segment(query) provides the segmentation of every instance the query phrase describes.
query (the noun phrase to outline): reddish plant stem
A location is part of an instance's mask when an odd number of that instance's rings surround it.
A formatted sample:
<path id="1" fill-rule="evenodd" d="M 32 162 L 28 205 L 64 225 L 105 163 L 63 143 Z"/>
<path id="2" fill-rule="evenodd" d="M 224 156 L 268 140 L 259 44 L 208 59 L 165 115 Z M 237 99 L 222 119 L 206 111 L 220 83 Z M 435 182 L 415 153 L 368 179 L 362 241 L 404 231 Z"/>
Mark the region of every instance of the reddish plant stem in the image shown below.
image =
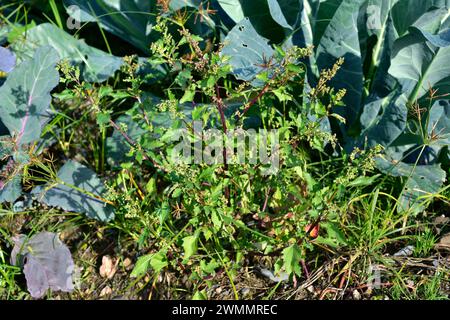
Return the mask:
<path id="1" fill-rule="evenodd" d="M 226 136 L 227 133 L 227 129 L 226 120 L 224 112 L 224 108 L 223 101 L 220 96 L 220 91 L 218 86 L 217 83 L 215 87 L 216 89 L 216 100 L 218 111 L 219 112 L 222 125 L 223 131 Z M 222 151 L 224 163 L 224 169 L 225 173 L 228 171 L 227 154 L 226 146 L 224 146 Z M 225 187 L 225 196 L 227 200 L 228 204 L 230 200 L 230 191 L 228 187 Z"/>
<path id="2" fill-rule="evenodd" d="M 272 80 L 276 78 L 280 72 L 280 70 L 278 70 L 274 72 L 274 73 L 266 83 L 265 85 L 254 99 L 249 102 L 246 106 L 242 112 L 243 113 L 238 113 L 237 118 L 237 120 L 241 119 L 248 111 L 261 97 L 268 92 L 270 85 Z"/>
<path id="3" fill-rule="evenodd" d="M 261 211 L 264 212 L 266 211 L 268 203 L 269 198 L 271 191 L 270 187 L 266 192 L 265 194 L 265 198 L 263 206 Z"/>
<path id="4" fill-rule="evenodd" d="M 135 148 L 137 147 L 137 143 L 122 130 L 121 129 L 111 118 L 109 121 L 110 125 L 120 133 L 125 139 L 129 145 Z M 168 171 L 153 160 L 144 152 L 143 156 L 145 161 L 146 160 L 152 162 L 153 166 L 158 169 L 166 172 Z M 87 100 L 90 105 L 95 107 L 96 105 L 95 101 L 86 89 L 83 89 L 84 95 L 85 95 Z M 82 88 L 82 83 L 75 77 L 74 76 L 75 81 L 78 85 L 78 86 Z M 135 98 L 137 98 L 138 102 L 142 105 L 142 102 L 139 96 Z M 147 122 L 148 120 L 145 112 L 143 109 L 144 113 L 144 117 Z M 148 122 L 146 123 L 149 124 Z"/>
<path id="5" fill-rule="evenodd" d="M 137 148 L 137 144 L 132 138 L 128 136 L 128 134 L 123 131 L 111 118 L 109 122 L 111 124 L 110 125 L 122 135 L 129 145 L 135 148 Z M 143 156 L 144 160 L 146 160 L 152 162 L 153 166 L 154 166 L 158 169 L 163 170 L 161 171 L 166 171 L 166 170 L 147 155 L 144 150 Z"/>
<path id="6" fill-rule="evenodd" d="M 305 273 L 306 279 L 309 279 L 310 277 L 310 276 L 306 263 L 304 259 L 301 259 L 300 262 Z"/>
<path id="7" fill-rule="evenodd" d="M 136 147 L 136 143 L 129 137 L 111 118 L 110 121 L 109 121 L 112 127 L 120 133 L 125 139 L 128 143 L 130 145 L 133 147 Z M 144 154 L 144 158 L 146 161 L 148 157 Z"/>
<path id="8" fill-rule="evenodd" d="M 267 92 L 270 85 L 270 82 L 267 82 L 263 88 L 253 100 L 249 102 L 245 108 L 242 112 L 243 113 L 238 114 L 237 119 L 238 120 L 243 117 L 254 104 Z"/>
<path id="9" fill-rule="evenodd" d="M 346 278 L 346 276 L 348 272 L 347 270 L 346 273 L 345 271 L 341 278 L 340 284 L 339 285 L 339 289 L 342 289 L 344 285 Z"/>
<path id="10" fill-rule="evenodd" d="M 227 131 L 227 128 L 226 121 L 224 113 L 224 107 L 222 99 L 220 97 L 220 93 L 219 88 L 216 84 L 216 92 L 217 106 L 220 116 L 223 129 L 223 130 L 226 135 Z"/>

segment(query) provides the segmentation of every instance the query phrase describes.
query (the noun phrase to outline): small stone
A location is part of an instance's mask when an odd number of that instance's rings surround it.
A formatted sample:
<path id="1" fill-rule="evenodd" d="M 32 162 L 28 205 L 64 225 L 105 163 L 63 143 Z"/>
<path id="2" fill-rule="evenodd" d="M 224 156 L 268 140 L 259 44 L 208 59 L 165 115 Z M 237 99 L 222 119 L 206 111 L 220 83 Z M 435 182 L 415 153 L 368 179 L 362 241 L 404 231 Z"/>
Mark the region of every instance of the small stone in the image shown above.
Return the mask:
<path id="1" fill-rule="evenodd" d="M 439 245 L 444 246 L 450 246 L 450 233 L 449 233 L 445 235 L 440 239 L 439 244 Z"/>
<path id="2" fill-rule="evenodd" d="M 250 289 L 248 288 L 243 288 L 241 291 L 242 296 L 245 297 L 249 295 L 250 293 Z"/>
<path id="3" fill-rule="evenodd" d="M 102 260 L 102 264 L 100 268 L 99 272 L 101 276 L 108 279 L 112 279 L 115 274 L 117 270 L 117 266 L 118 260 L 115 264 L 113 260 L 110 256 L 103 256 Z"/>
<path id="4" fill-rule="evenodd" d="M 353 298 L 356 300 L 361 300 L 361 295 L 358 290 L 354 290 L 353 293 Z"/>
<path id="5" fill-rule="evenodd" d="M 103 288 L 100 293 L 100 297 L 103 297 L 111 294 L 112 293 L 112 289 L 108 286 L 107 286 Z"/>
<path id="6" fill-rule="evenodd" d="M 127 270 L 129 266 L 130 267 L 132 263 L 132 260 L 129 258 L 125 258 L 123 262 L 123 265 Z"/>
<path id="7" fill-rule="evenodd" d="M 450 218 L 445 216 L 446 215 L 442 215 L 437 217 L 433 221 L 435 225 L 444 225 L 450 223 Z"/>
<path id="8" fill-rule="evenodd" d="M 408 245 L 399 251 L 394 254 L 395 257 L 407 257 L 412 255 L 415 249 L 415 247 L 411 245 Z"/>
<path id="9" fill-rule="evenodd" d="M 283 272 L 278 272 L 280 273 L 276 275 L 275 276 L 273 272 L 268 269 L 262 268 L 261 270 L 260 268 L 260 273 L 267 278 L 268 278 L 274 282 L 281 282 L 286 281 L 289 279 L 289 275 L 288 274 Z"/>

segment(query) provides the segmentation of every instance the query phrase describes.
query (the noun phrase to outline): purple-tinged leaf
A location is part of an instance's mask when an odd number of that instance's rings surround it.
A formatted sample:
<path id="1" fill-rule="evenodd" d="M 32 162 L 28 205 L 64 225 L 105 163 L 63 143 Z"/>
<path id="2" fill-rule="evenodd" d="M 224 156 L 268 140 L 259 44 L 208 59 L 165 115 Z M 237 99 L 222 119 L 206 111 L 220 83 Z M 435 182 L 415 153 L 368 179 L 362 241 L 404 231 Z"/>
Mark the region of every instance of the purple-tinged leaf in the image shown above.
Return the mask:
<path id="1" fill-rule="evenodd" d="M 23 255 L 21 255 L 22 247 L 23 243 L 25 242 L 27 238 L 26 235 L 20 234 L 12 238 L 13 241 L 15 245 L 12 250 L 11 252 L 10 263 L 15 266 L 23 265 L 23 260 L 22 262 Z"/>
<path id="2" fill-rule="evenodd" d="M 16 64 L 16 58 L 15 54 L 8 49 L 3 47 L 0 47 L 0 71 L 8 73 L 12 71 L 14 68 Z"/>
<path id="3" fill-rule="evenodd" d="M 49 289 L 57 291 L 70 292 L 74 289 L 72 278 L 72 274 L 74 270 L 74 264 L 69 250 L 59 239 L 57 234 L 49 232 L 41 232 L 28 239 L 23 234 L 13 238 L 15 245 L 11 253 L 11 264 L 16 265 L 23 266 L 24 273 L 27 283 L 28 290 L 33 298 L 42 298 Z"/>
<path id="4" fill-rule="evenodd" d="M 33 298 L 39 298 L 43 297 L 50 287 L 49 285 L 49 281 L 47 277 L 45 267 L 35 258 L 31 254 L 26 258 L 26 262 L 23 269 L 27 283 L 28 290 Z"/>

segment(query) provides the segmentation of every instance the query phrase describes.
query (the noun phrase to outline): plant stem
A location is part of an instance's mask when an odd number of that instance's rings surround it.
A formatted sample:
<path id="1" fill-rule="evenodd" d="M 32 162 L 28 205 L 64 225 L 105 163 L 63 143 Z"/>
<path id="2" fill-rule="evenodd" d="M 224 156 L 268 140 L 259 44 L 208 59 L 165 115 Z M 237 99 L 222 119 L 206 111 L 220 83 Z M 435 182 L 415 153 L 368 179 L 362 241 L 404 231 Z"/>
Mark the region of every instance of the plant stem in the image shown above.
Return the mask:
<path id="1" fill-rule="evenodd" d="M 224 108 L 223 101 L 220 96 L 220 92 L 217 83 L 215 87 L 216 89 L 216 99 L 217 107 L 219 112 L 222 125 L 222 128 L 225 135 L 227 134 L 227 130 L 226 119 L 224 113 Z M 222 152 L 224 163 L 224 170 L 225 174 L 228 171 L 227 154 L 226 146 L 224 144 Z M 228 187 L 225 187 L 225 196 L 227 200 L 228 204 L 229 203 L 230 197 L 230 191 Z"/>
<path id="2" fill-rule="evenodd" d="M 267 92 L 270 85 L 270 81 L 268 81 L 263 88 L 253 100 L 249 102 L 245 108 L 242 112 L 243 113 L 238 114 L 237 118 L 238 120 L 243 117 L 254 104 Z"/>
<path id="3" fill-rule="evenodd" d="M 135 148 L 137 148 L 137 143 L 126 133 L 111 119 L 110 118 L 109 124 L 122 135 L 129 145 Z M 161 171 L 167 172 L 167 170 L 161 166 L 154 160 L 148 156 L 148 155 L 144 150 L 143 158 L 144 156 L 144 160 L 146 160 L 152 162 L 153 166 L 154 166 L 158 169 L 163 170 Z"/>

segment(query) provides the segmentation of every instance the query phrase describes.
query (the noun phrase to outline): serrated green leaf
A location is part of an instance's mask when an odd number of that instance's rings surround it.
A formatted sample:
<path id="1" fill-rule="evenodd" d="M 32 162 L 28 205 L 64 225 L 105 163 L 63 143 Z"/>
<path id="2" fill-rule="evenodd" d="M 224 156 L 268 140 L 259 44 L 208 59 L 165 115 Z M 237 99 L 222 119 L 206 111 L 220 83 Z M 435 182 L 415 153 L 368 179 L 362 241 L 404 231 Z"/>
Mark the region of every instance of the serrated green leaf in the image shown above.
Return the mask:
<path id="1" fill-rule="evenodd" d="M 153 254 L 148 254 L 150 255 L 146 255 L 139 257 L 131 273 L 131 277 L 137 277 L 141 276 L 147 272 L 150 268 L 150 263 L 151 259 L 153 256 Z"/>
<path id="2" fill-rule="evenodd" d="M 326 223 L 322 223 L 320 226 L 324 228 L 327 232 L 327 238 L 332 239 L 336 245 L 346 245 L 346 241 L 344 233 L 341 231 L 338 225 L 332 222 L 328 222 Z"/>
<path id="3" fill-rule="evenodd" d="M 164 252 L 161 251 L 155 254 L 154 254 L 150 260 L 150 265 L 153 269 L 154 271 L 158 273 L 163 269 L 168 266 L 168 262 L 167 257 L 165 252 Z"/>
<path id="4" fill-rule="evenodd" d="M 352 181 L 348 184 L 348 187 L 364 187 L 372 185 L 380 176 L 378 173 L 377 175 L 376 175 L 369 177 L 363 176 L 359 177 Z"/>
<path id="5" fill-rule="evenodd" d="M 111 117 L 109 113 L 100 113 L 96 115 L 97 124 L 98 124 L 102 126 L 108 124 L 110 121 Z"/>
<path id="6" fill-rule="evenodd" d="M 146 256 L 139 257 L 131 273 L 131 277 L 139 277 L 143 275 L 148 272 L 151 268 L 157 273 L 169 265 L 167 258 L 166 252 L 162 251 L 158 251 L 160 252 L 144 255 Z"/>
<path id="7" fill-rule="evenodd" d="M 186 90 L 183 96 L 180 100 L 180 104 L 182 104 L 188 102 L 192 102 L 194 99 L 196 91 L 195 92 L 195 87 L 191 87 L 187 89 Z"/>
<path id="8" fill-rule="evenodd" d="M 282 252 L 283 258 L 283 262 L 286 273 L 291 274 L 295 274 L 299 276 L 301 275 L 301 273 L 300 262 L 302 258 L 302 254 L 300 248 L 295 244 L 285 248 Z"/>
<path id="9" fill-rule="evenodd" d="M 24 25 L 16 24 L 12 25 L 7 37 L 9 43 L 13 43 L 14 42 L 22 37 L 24 33 L 33 28 L 37 25 L 36 24 L 33 20 L 32 22 L 26 25 Z"/>
<path id="10" fill-rule="evenodd" d="M 168 201 L 164 201 L 161 207 L 161 208 L 158 209 L 158 213 L 159 221 L 161 225 L 166 221 L 170 214 L 171 213 L 170 209 L 171 209 L 169 204 Z"/>
<path id="11" fill-rule="evenodd" d="M 202 290 L 200 291 L 195 291 L 197 292 L 193 295 L 192 300 L 206 300 L 208 299 L 207 296 L 206 290 Z"/>
<path id="12" fill-rule="evenodd" d="M 184 259 L 186 260 L 188 259 L 197 252 L 198 246 L 198 235 L 194 235 L 192 236 L 188 236 L 184 238 L 183 239 Z"/>

